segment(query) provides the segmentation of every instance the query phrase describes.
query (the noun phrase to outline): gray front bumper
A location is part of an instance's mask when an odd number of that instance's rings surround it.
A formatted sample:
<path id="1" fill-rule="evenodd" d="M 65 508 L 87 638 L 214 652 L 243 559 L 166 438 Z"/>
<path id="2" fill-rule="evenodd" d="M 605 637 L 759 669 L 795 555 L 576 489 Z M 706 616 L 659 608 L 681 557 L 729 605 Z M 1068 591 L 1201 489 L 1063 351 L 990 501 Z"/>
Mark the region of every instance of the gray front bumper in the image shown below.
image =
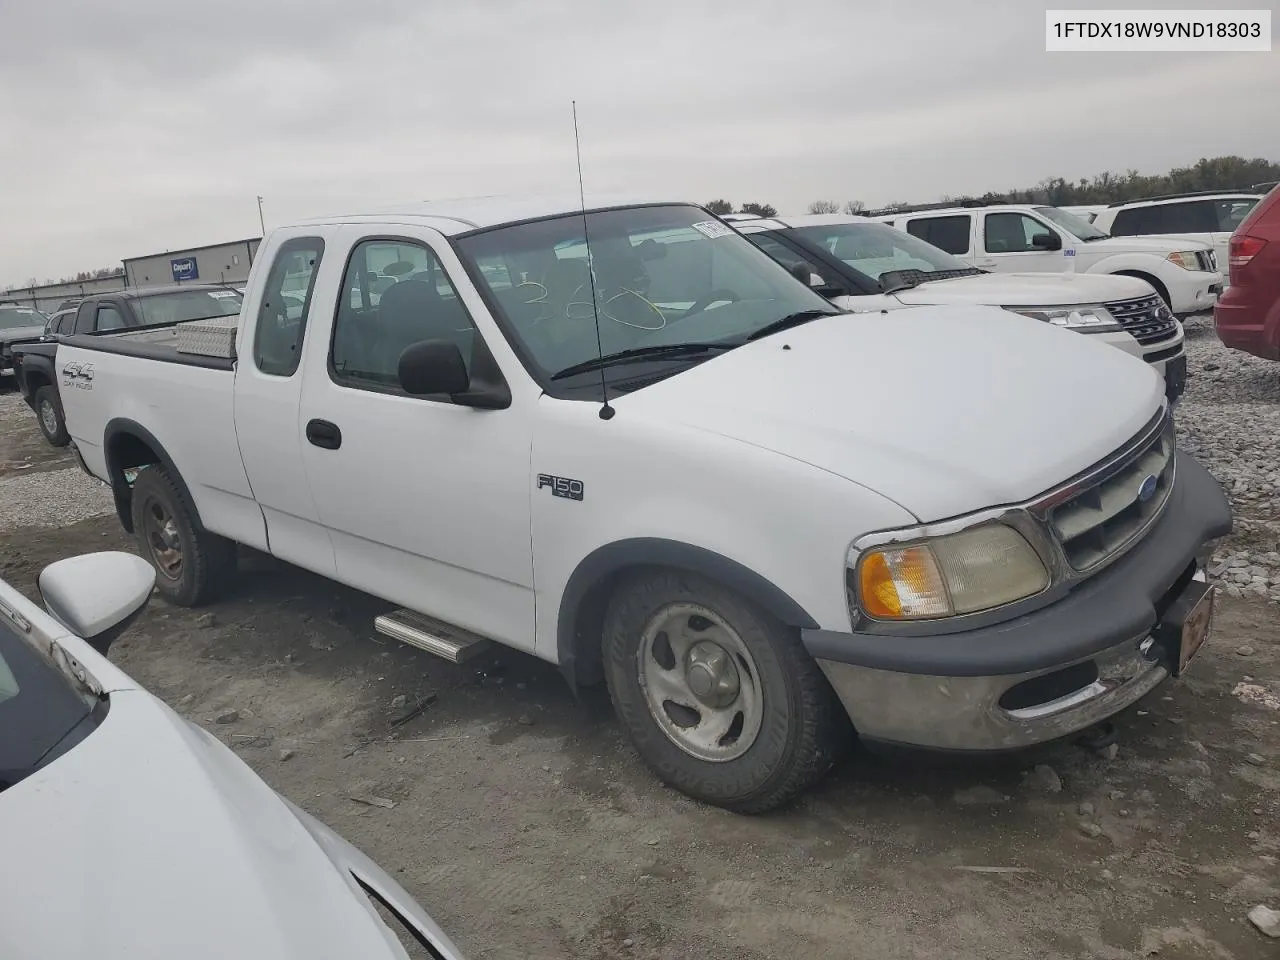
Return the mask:
<path id="1" fill-rule="evenodd" d="M 999 702 L 1006 692 L 1025 681 L 1056 672 L 1045 670 L 1013 675 L 958 677 L 906 674 L 830 661 L 818 661 L 862 738 L 869 740 L 945 750 L 996 751 L 1019 748 L 1057 739 L 1092 726 L 1123 710 L 1150 692 L 1170 675 L 1149 637 L 1128 641 L 1091 659 L 1097 665 L 1098 679 L 1051 700 L 1019 709 L 1004 709 Z"/>
<path id="2" fill-rule="evenodd" d="M 803 643 L 824 671 L 862 738 L 934 748 L 981 751 L 1017 748 L 1055 739 L 1093 725 L 1128 707 L 1160 684 L 1176 667 L 1176 642 L 1169 639 L 1168 620 L 1186 597 L 1205 589 L 1202 560 L 1208 542 L 1231 531 L 1231 511 L 1220 486 L 1196 461 L 1179 452 L 1176 482 L 1165 510 L 1139 544 L 1105 570 L 1045 606 L 1007 620 L 957 632 L 932 631 L 925 625 L 874 626 L 862 632 L 802 631 Z"/>

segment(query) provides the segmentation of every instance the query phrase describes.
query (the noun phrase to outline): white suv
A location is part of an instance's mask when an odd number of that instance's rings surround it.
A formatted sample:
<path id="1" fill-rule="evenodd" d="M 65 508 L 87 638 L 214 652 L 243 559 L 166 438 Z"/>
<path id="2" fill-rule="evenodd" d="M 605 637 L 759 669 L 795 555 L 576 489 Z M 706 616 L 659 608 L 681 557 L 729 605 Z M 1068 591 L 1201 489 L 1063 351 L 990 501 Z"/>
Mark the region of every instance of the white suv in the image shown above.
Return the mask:
<path id="1" fill-rule="evenodd" d="M 1167 395 L 1175 401 L 1185 388 L 1186 364 L 1181 326 L 1147 283 L 1130 277 L 1077 274 L 999 274 L 982 271 L 905 232 L 863 217 L 840 214 L 819 214 L 767 218 L 735 217 L 731 225 L 766 253 L 842 308 L 857 313 L 946 304 L 980 304 L 996 306 L 1057 326 L 1087 334 L 1145 360 L 1165 378 Z"/>
<path id="2" fill-rule="evenodd" d="M 1091 221 L 1097 228 L 1116 237 L 1159 236 L 1181 241 L 1190 240 L 1208 244 L 1214 249 L 1218 263 L 1225 269 L 1228 264 L 1228 246 L 1230 235 L 1263 196 L 1257 193 L 1212 191 L 1164 196 L 1112 204 L 1099 210 Z"/>
<path id="3" fill-rule="evenodd" d="M 991 205 L 910 208 L 873 217 L 920 238 L 980 268 L 1000 272 L 1073 272 L 1135 276 L 1146 281 L 1160 294 L 1175 314 L 1183 316 L 1212 310 L 1223 285 L 1214 251 L 1204 242 L 1142 237 L 1112 237 L 1080 218 L 1052 206 L 999 204 Z"/>

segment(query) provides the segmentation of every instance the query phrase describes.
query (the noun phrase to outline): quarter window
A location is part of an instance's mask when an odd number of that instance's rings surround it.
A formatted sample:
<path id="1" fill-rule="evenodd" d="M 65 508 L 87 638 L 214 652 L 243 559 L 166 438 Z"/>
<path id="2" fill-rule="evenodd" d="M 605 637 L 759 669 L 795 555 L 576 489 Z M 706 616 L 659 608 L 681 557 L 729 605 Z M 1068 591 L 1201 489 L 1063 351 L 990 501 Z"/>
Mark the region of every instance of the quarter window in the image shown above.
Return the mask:
<path id="1" fill-rule="evenodd" d="M 476 329 L 437 256 L 421 243 L 390 238 L 361 241 L 353 250 L 345 271 L 334 327 L 330 361 L 333 379 L 340 384 L 364 389 L 401 392 L 398 373 L 400 355 L 409 345 L 426 340 L 446 340 L 457 345 L 469 371 Z"/>
<path id="2" fill-rule="evenodd" d="M 298 368 L 315 279 L 323 255 L 324 243 L 320 238 L 308 237 L 289 240 L 281 246 L 269 271 L 258 311 L 254 342 L 254 360 L 258 369 L 265 374 L 288 377 L 294 374 Z"/>
<path id="3" fill-rule="evenodd" d="M 917 218 L 908 221 L 906 227 L 907 232 L 944 251 L 956 255 L 968 254 L 970 247 L 971 218 L 968 214 L 952 216 Z"/>

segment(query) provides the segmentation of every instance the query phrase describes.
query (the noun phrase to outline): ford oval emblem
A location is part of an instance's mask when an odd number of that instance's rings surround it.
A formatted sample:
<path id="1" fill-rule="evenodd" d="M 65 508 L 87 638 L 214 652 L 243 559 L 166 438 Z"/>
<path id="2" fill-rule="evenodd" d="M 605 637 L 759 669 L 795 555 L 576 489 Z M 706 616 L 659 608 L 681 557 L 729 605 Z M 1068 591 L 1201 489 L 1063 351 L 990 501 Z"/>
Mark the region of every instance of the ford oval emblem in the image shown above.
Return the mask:
<path id="1" fill-rule="evenodd" d="M 1141 482 L 1138 489 L 1137 498 L 1138 502 L 1144 503 L 1150 500 L 1154 495 L 1157 489 L 1158 483 L 1158 478 L 1154 475 L 1147 475 Z"/>

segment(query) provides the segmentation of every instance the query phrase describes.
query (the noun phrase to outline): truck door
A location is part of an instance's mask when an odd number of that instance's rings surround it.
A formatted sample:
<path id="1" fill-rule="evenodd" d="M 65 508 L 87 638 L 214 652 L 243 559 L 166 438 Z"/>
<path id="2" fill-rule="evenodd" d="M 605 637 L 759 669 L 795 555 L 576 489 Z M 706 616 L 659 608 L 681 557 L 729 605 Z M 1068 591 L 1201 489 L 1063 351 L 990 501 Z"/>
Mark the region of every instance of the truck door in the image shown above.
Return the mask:
<path id="1" fill-rule="evenodd" d="M 336 572 L 332 541 L 320 519 L 303 467 L 300 404 L 304 374 L 303 349 L 313 305 L 314 294 L 325 273 L 325 241 L 320 237 L 295 230 L 273 235 L 270 249 L 263 250 L 264 282 L 250 284 L 242 308 L 241 323 L 254 322 L 240 346 L 235 383 L 235 423 L 240 452 L 252 492 L 262 512 L 266 526 L 270 554 L 331 578 Z M 318 335 L 323 338 L 327 324 L 317 319 Z M 330 269 L 335 275 L 341 272 L 340 263 Z"/>
<path id="2" fill-rule="evenodd" d="M 1010 211 L 987 213 L 981 217 L 983 224 L 980 254 L 975 262 L 978 267 L 999 272 L 1063 272 L 1066 261 L 1064 257 L 1062 238 L 1057 229 L 1024 212 Z M 1036 236 L 1058 241 L 1058 250 L 1052 250 L 1037 244 Z"/>
<path id="3" fill-rule="evenodd" d="M 423 339 L 453 339 L 470 367 L 474 346 L 483 335 L 458 289 L 474 304 L 480 303 L 452 250 L 441 236 L 428 228 L 397 227 L 397 236 L 371 234 L 366 226 L 344 227 L 342 258 L 346 260 L 331 336 L 307 345 L 308 369 L 303 392 L 303 459 L 318 511 L 332 538 L 340 581 L 408 608 L 514 647 L 532 650 L 534 613 L 530 524 L 530 458 L 533 406 L 516 397 L 507 409 L 481 410 L 455 404 L 446 396 L 412 396 L 398 386 L 398 360 L 405 347 Z M 501 336 L 487 316 L 482 315 L 489 335 Z"/>

